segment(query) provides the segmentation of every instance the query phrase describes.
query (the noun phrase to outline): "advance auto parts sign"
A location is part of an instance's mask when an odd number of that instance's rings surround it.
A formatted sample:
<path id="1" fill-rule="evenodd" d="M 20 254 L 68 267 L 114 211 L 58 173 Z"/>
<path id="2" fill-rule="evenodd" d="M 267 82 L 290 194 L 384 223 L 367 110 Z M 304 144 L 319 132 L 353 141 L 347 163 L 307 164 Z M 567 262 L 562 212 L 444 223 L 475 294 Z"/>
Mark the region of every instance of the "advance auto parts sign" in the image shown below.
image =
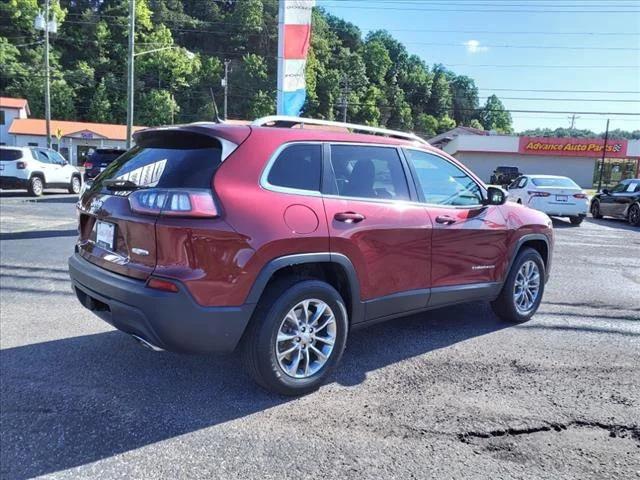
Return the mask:
<path id="1" fill-rule="evenodd" d="M 604 145 L 604 139 L 572 138 L 536 137 L 520 137 L 519 142 L 519 153 L 533 155 L 562 156 L 595 157 L 602 157 Z M 607 140 L 606 157 L 625 158 L 627 155 L 627 140 Z"/>

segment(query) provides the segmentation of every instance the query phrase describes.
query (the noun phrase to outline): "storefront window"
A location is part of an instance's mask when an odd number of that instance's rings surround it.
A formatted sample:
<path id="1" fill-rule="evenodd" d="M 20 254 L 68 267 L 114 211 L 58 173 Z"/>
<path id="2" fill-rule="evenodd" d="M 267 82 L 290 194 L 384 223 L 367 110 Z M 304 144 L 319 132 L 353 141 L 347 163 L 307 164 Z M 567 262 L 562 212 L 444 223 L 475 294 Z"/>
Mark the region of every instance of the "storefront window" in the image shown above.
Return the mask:
<path id="1" fill-rule="evenodd" d="M 602 168 L 602 160 L 597 160 L 595 164 L 593 179 L 593 184 L 594 188 L 598 186 L 602 169 L 602 187 L 611 187 L 618 184 L 621 181 L 630 178 L 634 178 L 638 175 L 639 159 L 629 159 L 607 158 L 604 161 L 604 165 Z"/>

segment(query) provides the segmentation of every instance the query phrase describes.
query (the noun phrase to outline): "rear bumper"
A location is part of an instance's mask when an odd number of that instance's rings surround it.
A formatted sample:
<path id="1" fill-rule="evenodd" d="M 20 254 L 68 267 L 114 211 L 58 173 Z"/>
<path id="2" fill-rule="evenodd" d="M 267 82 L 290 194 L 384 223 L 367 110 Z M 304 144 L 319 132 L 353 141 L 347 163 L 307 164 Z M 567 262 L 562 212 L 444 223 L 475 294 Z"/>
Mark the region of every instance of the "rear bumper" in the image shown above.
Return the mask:
<path id="1" fill-rule="evenodd" d="M 0 176 L 0 188 L 7 189 L 28 189 L 28 179 L 21 178 L 17 177 L 5 176 Z"/>
<path id="2" fill-rule="evenodd" d="M 116 328 L 126 333 L 137 336 L 159 348 L 172 351 L 196 353 L 219 352 L 229 352 L 235 349 L 252 315 L 255 305 L 248 304 L 237 307 L 204 307 L 196 303 L 183 285 L 179 285 L 179 292 L 173 293 L 159 291 L 145 287 L 145 282 L 112 273 L 92 264 L 75 253 L 69 260 L 69 271 L 74 290 L 80 302 L 98 316 Z"/>
<path id="3" fill-rule="evenodd" d="M 529 204 L 530 207 L 543 212 L 550 216 L 586 216 L 589 208 L 588 201 L 586 200 L 580 202 L 572 203 L 556 202 L 546 201 L 543 199 L 533 199 Z"/>

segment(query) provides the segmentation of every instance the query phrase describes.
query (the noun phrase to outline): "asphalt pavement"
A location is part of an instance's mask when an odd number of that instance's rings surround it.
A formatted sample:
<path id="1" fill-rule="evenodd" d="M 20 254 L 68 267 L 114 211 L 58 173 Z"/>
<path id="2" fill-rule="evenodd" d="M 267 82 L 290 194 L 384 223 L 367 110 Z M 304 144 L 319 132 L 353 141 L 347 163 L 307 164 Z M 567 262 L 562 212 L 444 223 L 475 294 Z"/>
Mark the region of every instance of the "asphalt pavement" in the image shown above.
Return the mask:
<path id="1" fill-rule="evenodd" d="M 313 394 L 295 399 L 272 395 L 255 386 L 241 368 L 238 356 L 190 356 L 147 351 L 81 307 L 70 289 L 66 264 L 76 237 L 73 195 L 46 195 L 37 201 L 12 192 L 0 192 L 0 478 L 13 479 L 45 475 L 55 478 L 355 478 L 640 479 L 640 231 L 616 220 L 586 220 L 579 228 L 554 220 L 557 241 L 551 277 L 539 313 L 528 323 L 515 326 L 499 321 L 485 303 L 475 303 L 438 310 L 379 325 L 351 334 L 343 361 L 329 383 Z"/>

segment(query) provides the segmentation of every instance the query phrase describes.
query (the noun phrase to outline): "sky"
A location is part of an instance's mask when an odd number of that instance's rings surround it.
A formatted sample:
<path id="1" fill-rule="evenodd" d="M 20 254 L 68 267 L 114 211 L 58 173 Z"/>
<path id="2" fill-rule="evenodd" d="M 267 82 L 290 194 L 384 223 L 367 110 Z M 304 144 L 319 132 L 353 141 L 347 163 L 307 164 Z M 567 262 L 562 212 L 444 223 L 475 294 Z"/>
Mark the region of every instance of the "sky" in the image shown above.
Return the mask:
<path id="1" fill-rule="evenodd" d="M 429 64 L 442 63 L 457 74 L 468 75 L 476 81 L 482 105 L 488 96 L 495 93 L 512 113 L 515 131 L 537 128 L 570 127 L 572 113 L 576 114 L 574 127 L 603 132 L 609 117 L 611 129 L 640 130 L 640 0 L 317 0 L 317 6 L 358 26 L 365 34 L 371 30 L 386 29 L 406 46 L 410 53 L 418 55 Z M 569 113 L 532 113 L 531 110 Z M 586 112 L 609 113 L 595 116 Z M 624 116 L 620 113 L 634 113 L 639 115 Z"/>

